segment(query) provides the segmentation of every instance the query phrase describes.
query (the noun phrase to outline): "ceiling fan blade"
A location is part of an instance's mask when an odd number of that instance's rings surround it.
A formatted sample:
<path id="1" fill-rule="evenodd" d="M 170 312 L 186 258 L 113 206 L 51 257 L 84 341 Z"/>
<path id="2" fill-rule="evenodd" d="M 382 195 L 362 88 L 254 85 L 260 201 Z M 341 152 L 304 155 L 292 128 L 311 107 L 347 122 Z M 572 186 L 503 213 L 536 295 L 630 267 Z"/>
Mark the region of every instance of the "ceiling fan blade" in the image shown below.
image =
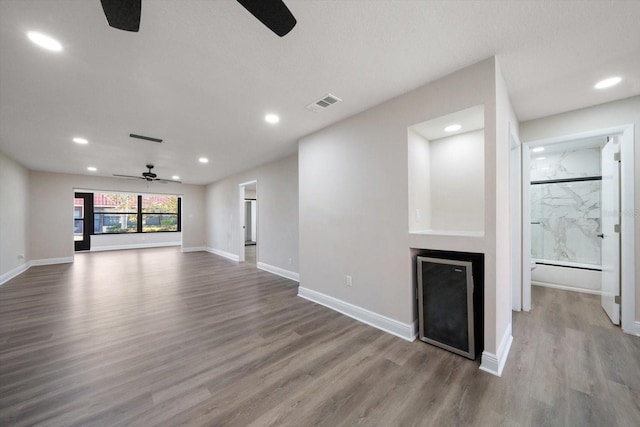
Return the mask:
<path id="1" fill-rule="evenodd" d="M 146 178 L 139 176 L 131 176 L 127 175 L 113 174 L 114 177 L 126 178 L 139 179 L 146 179 Z"/>
<path id="2" fill-rule="evenodd" d="M 112 27 L 122 30 L 134 32 L 138 32 L 139 30 L 141 15 L 141 0 L 101 0 L 102 7 L 109 25 Z"/>
<path id="3" fill-rule="evenodd" d="M 287 34 L 293 29 L 297 22 L 295 18 L 282 0 L 236 0 L 248 11 L 276 34 L 281 37 Z"/>
<path id="4" fill-rule="evenodd" d="M 161 183 L 182 183 L 182 181 L 177 180 L 165 179 L 159 178 L 155 178 L 154 181 L 157 181 Z"/>

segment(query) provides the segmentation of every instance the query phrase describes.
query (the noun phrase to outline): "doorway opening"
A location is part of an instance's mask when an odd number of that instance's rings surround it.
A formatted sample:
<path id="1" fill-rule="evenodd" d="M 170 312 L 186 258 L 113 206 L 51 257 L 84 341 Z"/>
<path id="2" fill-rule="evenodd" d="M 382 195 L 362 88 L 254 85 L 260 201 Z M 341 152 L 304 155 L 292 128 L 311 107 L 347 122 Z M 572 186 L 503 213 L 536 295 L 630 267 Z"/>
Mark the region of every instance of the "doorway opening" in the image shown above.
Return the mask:
<path id="1" fill-rule="evenodd" d="M 254 180 L 239 184 L 240 208 L 239 216 L 241 228 L 239 234 L 240 238 L 239 247 L 239 262 L 245 262 L 248 264 L 257 265 L 258 251 L 258 201 L 257 180 Z"/>
<path id="2" fill-rule="evenodd" d="M 623 127 L 531 142 L 523 144 L 522 162 L 523 170 L 522 202 L 523 206 L 523 273 L 522 306 L 525 310 L 531 307 L 531 285 L 598 295 L 603 309 L 613 324 L 622 325 L 622 329 L 632 333 L 635 313 L 634 228 L 634 217 L 625 217 L 625 212 L 633 212 L 633 141 L 632 128 Z"/>

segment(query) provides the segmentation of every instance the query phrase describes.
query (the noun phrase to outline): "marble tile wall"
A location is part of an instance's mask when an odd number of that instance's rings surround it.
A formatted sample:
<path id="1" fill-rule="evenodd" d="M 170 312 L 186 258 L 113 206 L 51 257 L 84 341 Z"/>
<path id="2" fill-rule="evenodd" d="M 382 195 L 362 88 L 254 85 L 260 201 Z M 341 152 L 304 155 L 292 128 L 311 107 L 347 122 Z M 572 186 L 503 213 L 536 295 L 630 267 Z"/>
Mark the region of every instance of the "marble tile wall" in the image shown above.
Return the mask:
<path id="1" fill-rule="evenodd" d="M 601 240 L 597 235 L 600 231 L 600 181 L 578 181 L 566 183 L 531 185 L 532 258 L 539 259 L 597 265 L 601 264 L 600 254 Z M 600 176 L 600 148 L 591 148 L 582 150 L 534 154 L 531 163 L 531 181 L 555 179 Z"/>

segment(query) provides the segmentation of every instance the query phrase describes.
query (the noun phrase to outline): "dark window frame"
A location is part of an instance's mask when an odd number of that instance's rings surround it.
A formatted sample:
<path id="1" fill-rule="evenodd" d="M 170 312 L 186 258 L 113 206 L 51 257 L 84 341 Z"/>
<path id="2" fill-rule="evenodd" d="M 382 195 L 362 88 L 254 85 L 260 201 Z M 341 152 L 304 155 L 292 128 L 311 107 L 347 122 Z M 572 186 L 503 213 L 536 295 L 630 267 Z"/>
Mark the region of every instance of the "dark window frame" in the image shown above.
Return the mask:
<path id="1" fill-rule="evenodd" d="M 114 235 L 118 234 L 129 235 L 127 234 L 172 233 L 181 232 L 181 222 L 182 216 L 181 201 L 182 197 L 178 195 L 154 194 L 149 194 L 153 196 L 175 196 L 177 199 L 177 212 L 155 212 L 151 213 L 142 211 L 142 194 L 137 194 L 137 211 L 117 212 L 93 212 L 92 219 L 94 224 L 95 222 L 96 215 L 136 215 L 136 231 L 126 231 L 116 232 L 96 233 L 94 229 L 90 235 Z M 143 231 L 143 215 L 172 215 L 177 217 L 177 230 L 165 230 Z M 133 194 L 131 193 L 103 192 L 97 192 L 104 194 Z M 89 193 L 93 195 L 96 193 Z"/>

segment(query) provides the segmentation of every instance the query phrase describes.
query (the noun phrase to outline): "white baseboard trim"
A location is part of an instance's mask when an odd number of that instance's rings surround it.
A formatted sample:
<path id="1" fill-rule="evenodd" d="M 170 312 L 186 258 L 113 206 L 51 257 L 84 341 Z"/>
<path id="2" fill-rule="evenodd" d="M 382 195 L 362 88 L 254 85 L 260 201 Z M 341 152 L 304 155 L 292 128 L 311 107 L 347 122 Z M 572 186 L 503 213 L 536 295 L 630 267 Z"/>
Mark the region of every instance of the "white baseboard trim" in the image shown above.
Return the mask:
<path id="1" fill-rule="evenodd" d="M 274 266 L 260 262 L 257 262 L 257 268 L 279 276 L 298 282 L 299 282 L 299 273 L 298 273 Z"/>
<path id="2" fill-rule="evenodd" d="M 640 336 L 640 321 L 634 321 L 634 322 L 629 329 L 625 328 L 623 328 L 623 332 L 633 335 Z"/>
<path id="3" fill-rule="evenodd" d="M 19 266 L 1 275 L 0 276 L 0 285 L 1 285 L 16 277 L 25 271 L 29 269 L 31 265 L 30 262 L 25 262 Z"/>
<path id="4" fill-rule="evenodd" d="M 587 289 L 568 286 L 536 281 L 531 281 L 531 285 L 534 286 L 546 287 L 551 288 L 570 291 L 591 294 L 600 295 L 603 293 L 599 290 Z"/>
<path id="5" fill-rule="evenodd" d="M 181 248 L 181 252 L 185 253 L 192 252 L 201 252 L 206 251 L 206 247 L 202 246 L 203 247 L 183 247 Z"/>
<path id="6" fill-rule="evenodd" d="M 510 322 L 502 338 L 498 347 L 497 354 L 495 354 L 485 351 L 483 351 L 481 359 L 481 365 L 479 369 L 496 376 L 500 377 L 504 368 L 513 341 L 512 330 L 512 325 Z"/>
<path id="7" fill-rule="evenodd" d="M 319 304 L 334 310 L 359 321 L 408 341 L 414 341 L 416 337 L 416 329 L 417 323 L 407 324 L 340 300 L 313 290 L 302 287 L 298 288 L 298 296 Z"/>
<path id="8" fill-rule="evenodd" d="M 239 262 L 239 255 L 238 255 L 221 250 L 213 248 L 207 247 L 206 250 L 208 252 L 224 257 L 234 261 Z"/>
<path id="9" fill-rule="evenodd" d="M 74 257 L 72 256 L 70 257 L 51 258 L 45 259 L 41 259 L 31 260 L 30 263 L 30 267 L 33 266 L 40 266 L 58 264 L 69 263 L 73 263 L 74 261 Z"/>
<path id="10" fill-rule="evenodd" d="M 46 259 L 38 259 L 29 261 L 13 269 L 6 273 L 0 275 L 0 285 L 1 285 L 23 273 L 33 266 L 41 266 L 58 264 L 69 263 L 73 263 L 75 258 L 71 257 L 50 258 Z"/>
<path id="11" fill-rule="evenodd" d="M 91 248 L 90 252 L 96 252 L 118 250 L 136 249 L 162 247 L 179 246 L 182 244 L 173 242 L 167 243 L 147 243 L 135 244 L 117 245 L 113 245 L 94 247 Z"/>

